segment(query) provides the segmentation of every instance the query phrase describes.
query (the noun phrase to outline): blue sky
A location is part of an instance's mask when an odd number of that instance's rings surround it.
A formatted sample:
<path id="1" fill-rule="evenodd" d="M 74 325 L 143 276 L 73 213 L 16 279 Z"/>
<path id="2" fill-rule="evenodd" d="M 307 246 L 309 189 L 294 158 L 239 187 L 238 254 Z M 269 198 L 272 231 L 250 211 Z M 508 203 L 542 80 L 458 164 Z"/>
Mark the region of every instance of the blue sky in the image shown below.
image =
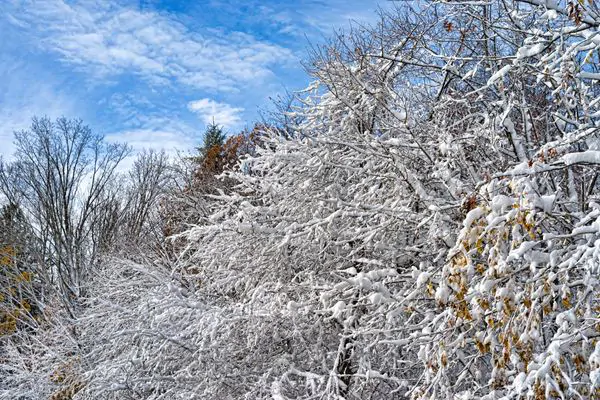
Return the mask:
<path id="1" fill-rule="evenodd" d="M 306 58 L 309 41 L 317 45 L 336 28 L 347 27 L 349 19 L 364 23 L 375 22 L 377 5 L 389 7 L 390 2 L 363 0 L 298 0 L 294 1 L 166 0 L 0 0 L 0 155 L 9 155 L 12 150 L 12 131 L 28 127 L 32 115 L 79 117 L 109 140 L 129 142 L 135 149 L 147 148 L 188 149 L 198 144 L 205 126 L 213 118 L 230 132 L 236 132 L 259 118 L 258 111 L 268 106 L 269 98 L 285 92 L 302 89 L 310 82 L 299 62 Z"/>

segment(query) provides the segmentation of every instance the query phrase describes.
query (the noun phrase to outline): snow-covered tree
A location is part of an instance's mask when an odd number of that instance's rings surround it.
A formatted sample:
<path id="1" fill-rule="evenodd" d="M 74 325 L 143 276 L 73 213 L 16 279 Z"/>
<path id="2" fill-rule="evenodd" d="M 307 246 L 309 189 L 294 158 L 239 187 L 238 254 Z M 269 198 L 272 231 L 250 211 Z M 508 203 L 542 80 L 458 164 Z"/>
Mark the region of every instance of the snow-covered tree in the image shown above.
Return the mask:
<path id="1" fill-rule="evenodd" d="M 183 248 L 173 264 L 157 256 L 141 263 L 106 257 L 89 281 L 89 296 L 77 321 L 45 338 L 70 337 L 78 345 L 61 347 L 70 382 L 81 398 L 332 399 L 592 399 L 600 396 L 600 259 L 600 203 L 597 178 L 600 155 L 598 140 L 597 38 L 600 21 L 595 4 L 513 1 L 405 3 L 374 27 L 357 27 L 316 50 L 308 67 L 316 81 L 298 97 L 298 105 L 288 112 L 285 132 L 265 125 L 247 155 L 233 154 L 238 164 L 224 163 L 218 171 L 227 188 L 185 193 L 203 204 L 202 216 L 179 220 L 191 228 L 170 238 Z M 11 375 L 32 383 L 33 370 L 14 368 Z M 62 371 L 59 366 L 42 363 L 39 371 Z"/>

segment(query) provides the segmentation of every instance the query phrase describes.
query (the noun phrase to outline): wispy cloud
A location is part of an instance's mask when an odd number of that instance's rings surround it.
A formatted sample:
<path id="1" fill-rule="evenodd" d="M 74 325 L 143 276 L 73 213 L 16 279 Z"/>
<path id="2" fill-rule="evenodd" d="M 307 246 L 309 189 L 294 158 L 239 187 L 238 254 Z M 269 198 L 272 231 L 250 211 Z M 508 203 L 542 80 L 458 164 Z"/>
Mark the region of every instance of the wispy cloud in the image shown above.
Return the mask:
<path id="1" fill-rule="evenodd" d="M 209 0 L 211 7 L 221 9 L 237 21 L 242 20 L 245 25 L 268 25 L 270 30 L 284 36 L 289 36 L 297 44 L 303 45 L 306 38 L 315 43 L 332 34 L 334 29 L 348 28 L 350 21 L 369 24 L 378 22 L 377 9 L 390 10 L 395 7 L 395 1 L 381 0 L 311 0 L 294 1 L 244 0 L 242 8 L 240 2 L 233 0 Z"/>
<path id="2" fill-rule="evenodd" d="M 216 123 L 229 128 L 237 126 L 241 123 L 240 115 L 244 110 L 243 108 L 233 107 L 229 104 L 217 102 L 208 98 L 204 98 L 199 100 L 193 101 L 188 103 L 188 108 L 189 110 L 198 114 L 204 123 L 208 124 L 214 121 Z"/>
<path id="3" fill-rule="evenodd" d="M 271 66 L 288 62 L 295 58 L 290 50 L 272 43 L 260 41 L 247 34 L 236 32 L 223 33 L 216 30 L 192 31 L 172 14 L 136 9 L 106 2 L 88 1 L 73 3 L 60 0 L 41 1 L 21 1 L 16 5 L 4 7 L 7 20 L 22 27 L 28 25 L 27 32 L 42 49 L 58 53 L 64 62 L 75 66 L 96 78 L 122 74 L 134 74 L 152 83 L 168 84 L 174 82 L 200 89 L 215 91 L 234 91 L 245 85 L 259 82 L 272 76 Z"/>
<path id="4" fill-rule="evenodd" d="M 53 119 L 62 116 L 72 117 L 76 106 L 74 101 L 60 84 L 47 79 L 36 79 L 35 77 L 44 75 L 28 68 L 17 59 L 4 55 L 0 55 L 0 106 L 0 156 L 10 158 L 14 150 L 13 139 L 13 132 L 30 128 L 33 116 L 47 116 Z"/>
<path id="5" fill-rule="evenodd" d="M 315 45 L 335 27 L 346 26 L 348 16 L 364 21 L 364 15 L 371 16 L 378 0 L 303 0 L 295 3 L 270 0 L 208 0 L 204 1 L 138 0 L 0 0 L 0 85 L 0 155 L 12 153 L 12 130 L 28 128 L 33 115 L 80 117 L 97 132 L 105 135 L 109 141 L 129 142 L 137 150 L 144 148 L 189 150 L 199 143 L 205 124 L 215 121 L 233 131 L 257 116 L 256 110 L 268 105 L 270 98 L 285 90 L 301 89 L 308 81 L 297 60 L 306 57 L 306 37 Z"/>
<path id="6" fill-rule="evenodd" d="M 119 117 L 122 122 L 118 130 L 112 131 L 104 136 L 109 142 L 126 142 L 136 151 L 144 149 L 163 149 L 169 152 L 183 151 L 191 149 L 199 142 L 201 134 L 197 126 L 190 125 L 179 116 L 177 110 L 163 105 L 158 106 L 145 96 L 134 94 L 117 94 L 111 96 L 107 103 L 101 105 Z M 139 110 L 145 110 L 141 114 Z"/>
<path id="7" fill-rule="evenodd" d="M 106 135 L 105 138 L 108 142 L 114 142 L 127 143 L 135 151 L 139 151 L 145 149 L 152 149 L 159 150 L 163 149 L 169 152 L 174 152 L 178 150 L 187 150 L 197 145 L 197 141 L 181 132 L 165 130 L 139 129 L 134 130 L 121 131 Z"/>
<path id="8" fill-rule="evenodd" d="M 105 140 L 110 143 L 126 143 L 133 150 L 132 154 L 125 158 L 120 164 L 118 168 L 118 172 L 124 172 L 129 170 L 132 166 L 138 154 L 144 150 L 150 150 L 165 151 L 166 154 L 176 159 L 180 156 L 185 156 L 189 155 L 193 148 L 198 146 L 198 138 L 177 130 L 168 130 L 150 129 L 138 129 L 114 132 L 105 136 Z"/>

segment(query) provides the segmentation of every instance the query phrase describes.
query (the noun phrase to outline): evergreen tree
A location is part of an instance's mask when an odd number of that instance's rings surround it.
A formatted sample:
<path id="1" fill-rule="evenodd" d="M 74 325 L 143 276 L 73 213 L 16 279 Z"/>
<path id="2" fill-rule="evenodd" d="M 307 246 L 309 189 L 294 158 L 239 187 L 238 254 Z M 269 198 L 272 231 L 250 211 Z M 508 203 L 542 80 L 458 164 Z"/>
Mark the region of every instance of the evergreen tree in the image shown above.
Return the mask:
<path id="1" fill-rule="evenodd" d="M 216 124 L 213 119 L 213 122 L 207 126 L 206 130 L 204 134 L 203 142 L 203 146 L 198 148 L 199 154 L 199 159 L 200 163 L 204 162 L 208 158 L 211 153 L 215 151 L 220 152 L 224 144 L 226 135 L 223 131 L 223 127 Z"/>

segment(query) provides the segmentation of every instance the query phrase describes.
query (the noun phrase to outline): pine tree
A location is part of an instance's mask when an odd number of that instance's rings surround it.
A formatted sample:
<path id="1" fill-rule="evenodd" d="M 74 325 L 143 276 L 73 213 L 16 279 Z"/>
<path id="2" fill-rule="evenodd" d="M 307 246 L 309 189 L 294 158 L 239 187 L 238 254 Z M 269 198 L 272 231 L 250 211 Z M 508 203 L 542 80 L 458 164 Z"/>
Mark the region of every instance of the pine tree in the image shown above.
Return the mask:
<path id="1" fill-rule="evenodd" d="M 224 144 L 226 135 L 223 131 L 223 127 L 216 124 L 213 119 L 213 122 L 207 126 L 206 130 L 204 134 L 203 142 L 203 146 L 198 148 L 199 154 L 198 158 L 200 162 L 205 162 L 212 153 L 216 151 L 220 152 L 220 151 Z"/>

